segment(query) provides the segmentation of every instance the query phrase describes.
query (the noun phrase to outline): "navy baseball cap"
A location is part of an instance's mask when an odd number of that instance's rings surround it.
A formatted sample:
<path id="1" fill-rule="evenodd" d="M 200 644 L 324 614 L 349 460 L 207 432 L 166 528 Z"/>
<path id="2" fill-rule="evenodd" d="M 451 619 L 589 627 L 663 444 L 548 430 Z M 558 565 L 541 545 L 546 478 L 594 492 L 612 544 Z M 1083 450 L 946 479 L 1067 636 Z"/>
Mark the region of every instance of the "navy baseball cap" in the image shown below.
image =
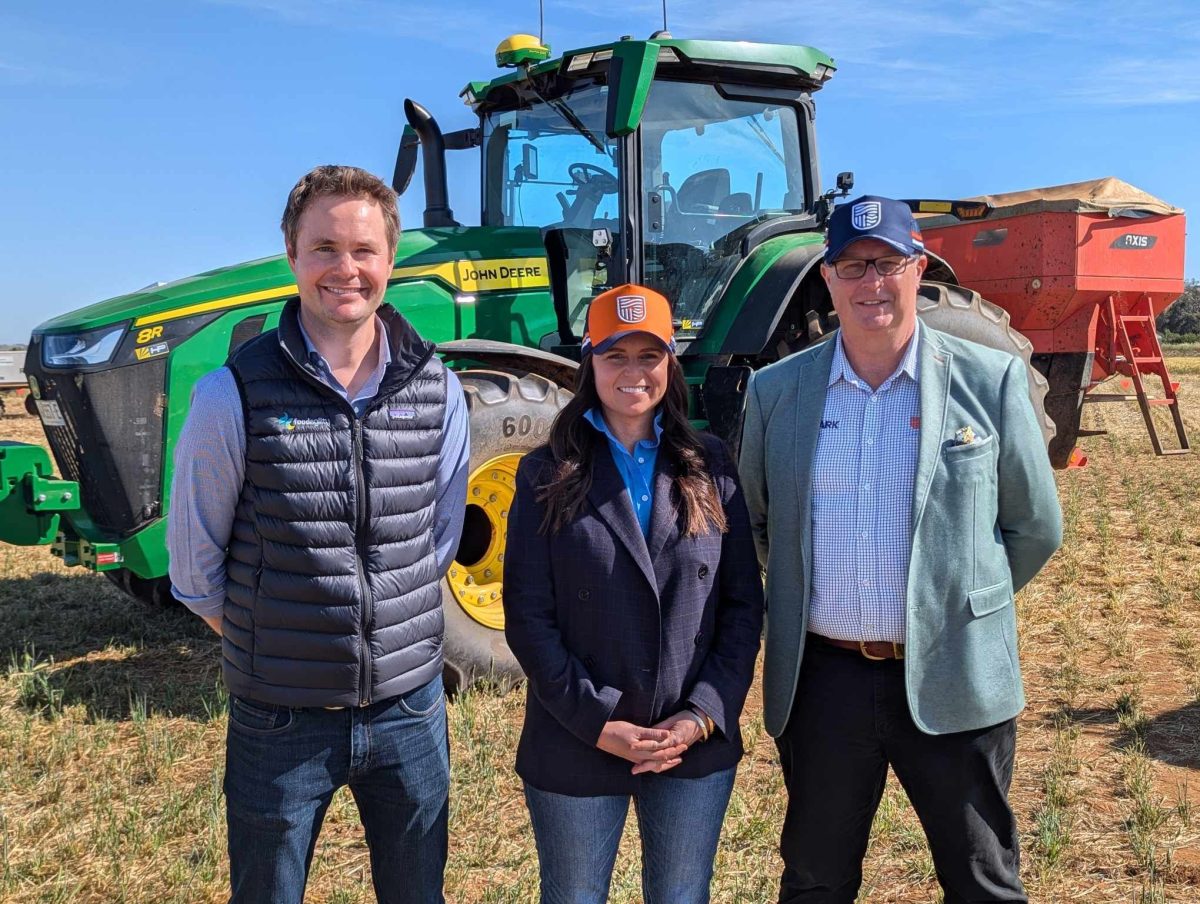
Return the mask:
<path id="1" fill-rule="evenodd" d="M 824 259 L 826 263 L 831 263 L 853 242 L 863 239 L 874 239 L 884 242 L 906 256 L 924 253 L 925 248 L 918 225 L 909 206 L 901 201 L 877 196 L 865 195 L 835 209 L 829 218 Z"/>

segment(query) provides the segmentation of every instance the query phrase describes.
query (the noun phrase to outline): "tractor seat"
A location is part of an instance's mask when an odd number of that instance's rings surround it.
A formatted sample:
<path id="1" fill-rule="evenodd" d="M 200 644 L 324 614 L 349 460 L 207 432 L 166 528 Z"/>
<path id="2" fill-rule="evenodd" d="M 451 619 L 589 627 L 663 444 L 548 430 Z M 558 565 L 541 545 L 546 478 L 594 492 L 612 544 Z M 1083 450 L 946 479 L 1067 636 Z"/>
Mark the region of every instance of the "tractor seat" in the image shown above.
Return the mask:
<path id="1" fill-rule="evenodd" d="M 729 170 L 724 168 L 714 168 L 693 173 L 686 178 L 676 192 L 675 207 L 679 213 L 708 214 L 718 211 L 721 202 L 730 196 L 731 179 Z"/>
<path id="2" fill-rule="evenodd" d="M 731 193 L 721 201 L 718 207 L 718 213 L 748 216 L 753 213 L 753 199 L 748 192 Z"/>

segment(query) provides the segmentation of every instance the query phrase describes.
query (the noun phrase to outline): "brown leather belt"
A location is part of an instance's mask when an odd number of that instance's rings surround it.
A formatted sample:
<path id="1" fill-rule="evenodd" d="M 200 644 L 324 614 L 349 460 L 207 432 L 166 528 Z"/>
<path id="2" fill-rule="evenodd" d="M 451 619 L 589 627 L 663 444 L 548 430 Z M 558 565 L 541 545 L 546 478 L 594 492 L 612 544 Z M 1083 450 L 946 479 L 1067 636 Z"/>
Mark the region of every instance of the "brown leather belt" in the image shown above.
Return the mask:
<path id="1" fill-rule="evenodd" d="M 836 639 L 809 632 L 808 637 L 837 648 L 859 653 L 866 658 L 873 661 L 892 660 L 904 660 L 905 645 L 900 643 L 877 641 L 866 642 Z"/>

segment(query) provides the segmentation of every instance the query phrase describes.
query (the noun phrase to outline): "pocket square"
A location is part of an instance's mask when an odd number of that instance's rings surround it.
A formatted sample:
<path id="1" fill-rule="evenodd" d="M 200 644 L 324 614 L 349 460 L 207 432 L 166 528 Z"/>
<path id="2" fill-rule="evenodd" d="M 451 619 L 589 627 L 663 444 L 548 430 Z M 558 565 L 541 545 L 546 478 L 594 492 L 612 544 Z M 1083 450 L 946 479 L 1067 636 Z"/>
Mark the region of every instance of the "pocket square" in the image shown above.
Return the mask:
<path id="1" fill-rule="evenodd" d="M 958 428 L 955 433 L 955 440 L 954 445 L 959 446 L 966 445 L 970 445 L 974 443 L 976 439 L 976 435 L 971 425 Z"/>

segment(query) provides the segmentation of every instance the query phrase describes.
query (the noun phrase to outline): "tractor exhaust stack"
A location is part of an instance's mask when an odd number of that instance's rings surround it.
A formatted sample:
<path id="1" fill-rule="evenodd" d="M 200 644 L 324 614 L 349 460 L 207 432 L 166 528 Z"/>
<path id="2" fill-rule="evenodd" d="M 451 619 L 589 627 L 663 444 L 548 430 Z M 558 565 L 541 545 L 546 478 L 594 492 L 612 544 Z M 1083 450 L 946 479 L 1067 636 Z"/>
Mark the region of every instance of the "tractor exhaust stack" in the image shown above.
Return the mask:
<path id="1" fill-rule="evenodd" d="M 424 227 L 458 226 L 448 202 L 448 193 L 445 160 L 445 140 L 436 120 L 424 107 L 410 99 L 404 101 L 404 111 L 409 123 L 419 138 L 424 166 L 423 174 L 426 200 L 423 222 Z"/>

